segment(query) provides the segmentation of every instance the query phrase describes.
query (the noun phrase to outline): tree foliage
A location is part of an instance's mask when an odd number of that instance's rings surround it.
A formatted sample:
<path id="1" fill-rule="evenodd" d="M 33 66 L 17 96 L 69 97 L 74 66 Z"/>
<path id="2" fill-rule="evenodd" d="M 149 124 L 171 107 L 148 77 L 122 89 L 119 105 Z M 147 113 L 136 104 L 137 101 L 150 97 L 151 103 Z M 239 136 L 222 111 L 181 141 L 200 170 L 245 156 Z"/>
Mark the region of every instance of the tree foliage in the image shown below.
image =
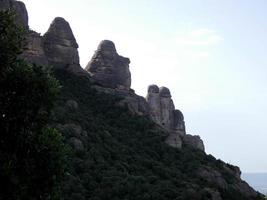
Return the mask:
<path id="1" fill-rule="evenodd" d="M 22 51 L 23 45 L 25 44 L 24 41 L 25 31 L 23 27 L 24 26 L 19 26 L 15 24 L 15 12 L 11 10 L 4 10 L 0 12 L 0 65 L 0 80 L 1 80 L 6 72 L 10 67 L 17 59 L 18 53 L 19 55 Z"/>
<path id="2" fill-rule="evenodd" d="M 59 85 L 57 80 L 51 75 L 50 71 L 45 67 L 29 64 L 18 58 L 22 48 L 24 39 L 23 30 L 14 23 L 14 13 L 8 10 L 6 11 L 0 11 L 0 62 L 1 66 L 0 71 L 1 76 L 0 83 L 0 180 L 1 190 L 0 195 L 0 199 L 20 200 L 43 199 L 52 199 L 59 198 L 58 189 L 59 184 L 65 172 L 66 162 L 66 148 L 63 143 L 63 139 L 58 131 L 48 126 L 49 116 L 59 90 Z"/>
<path id="3" fill-rule="evenodd" d="M 55 73 L 62 86 L 60 97 L 53 113 L 52 121 L 63 125 L 62 132 L 65 136 L 67 141 L 71 141 L 74 137 L 80 140 L 84 146 L 84 150 L 74 149 L 74 154 L 71 159 L 71 168 L 67 177 L 63 184 L 64 198 L 67 200 L 82 200 L 80 199 L 107 200 L 111 199 L 118 200 L 124 199 L 133 200 L 186 200 L 190 199 L 195 200 L 206 200 L 211 199 L 211 194 L 205 189 L 208 188 L 220 192 L 223 199 L 232 200 L 243 200 L 262 199 L 260 195 L 256 198 L 246 198 L 239 190 L 231 189 L 239 180 L 233 174 L 225 169 L 225 163 L 210 156 L 201 151 L 187 147 L 180 149 L 176 149 L 169 146 L 164 142 L 166 135 L 151 122 L 148 118 L 131 114 L 127 108 L 118 106 L 119 97 L 109 94 L 99 93 L 93 89 L 89 79 L 85 77 L 78 76 L 65 70 L 60 70 Z M 209 183 L 198 176 L 197 171 L 204 166 L 220 172 L 230 188 L 226 190 L 222 189 L 217 185 Z M 66 105 L 67 100 L 75 101 L 79 107 L 74 110 Z M 68 126 L 74 124 L 79 126 L 84 130 L 79 134 Z"/>

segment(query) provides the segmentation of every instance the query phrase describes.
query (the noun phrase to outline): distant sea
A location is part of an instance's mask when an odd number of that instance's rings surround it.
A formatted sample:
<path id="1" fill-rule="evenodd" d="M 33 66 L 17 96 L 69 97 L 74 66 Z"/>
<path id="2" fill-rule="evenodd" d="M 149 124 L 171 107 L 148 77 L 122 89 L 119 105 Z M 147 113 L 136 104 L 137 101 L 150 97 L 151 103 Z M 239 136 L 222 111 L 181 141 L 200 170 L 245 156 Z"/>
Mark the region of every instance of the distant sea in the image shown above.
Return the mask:
<path id="1" fill-rule="evenodd" d="M 244 180 L 252 187 L 256 190 L 262 193 L 263 194 L 267 195 L 267 173 L 242 173 L 241 177 L 242 177 L 243 181 Z"/>

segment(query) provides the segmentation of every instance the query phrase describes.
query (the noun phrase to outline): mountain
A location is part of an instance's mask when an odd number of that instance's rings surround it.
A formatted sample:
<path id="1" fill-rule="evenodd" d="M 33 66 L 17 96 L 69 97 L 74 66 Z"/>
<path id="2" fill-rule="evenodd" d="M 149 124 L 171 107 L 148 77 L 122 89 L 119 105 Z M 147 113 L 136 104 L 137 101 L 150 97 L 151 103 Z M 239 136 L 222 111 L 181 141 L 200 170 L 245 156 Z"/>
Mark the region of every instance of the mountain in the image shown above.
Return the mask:
<path id="1" fill-rule="evenodd" d="M 246 181 L 256 190 L 266 195 L 267 195 L 267 173 L 243 173 L 242 176 L 242 178 Z"/>
<path id="2" fill-rule="evenodd" d="M 11 0 L 0 0 L 0 9 L 13 8 L 17 13 L 18 22 L 28 30 L 27 39 L 27 47 L 21 57 L 31 63 L 48 66 L 52 68 L 54 75 L 58 80 L 61 86 L 61 91 L 51 116 L 50 124 L 61 132 L 65 141 L 72 149 L 69 161 L 69 169 L 63 185 L 61 186 L 64 199 L 69 200 L 75 200 L 92 199 L 96 200 L 113 199 L 146 200 L 150 199 L 159 200 L 169 199 L 184 200 L 190 199 L 197 200 L 207 199 L 216 200 L 258 200 L 263 199 L 262 195 L 258 193 L 239 177 L 241 173 L 238 167 L 230 165 L 205 153 L 204 144 L 200 137 L 186 133 L 185 121 L 182 112 L 175 108 L 169 89 L 165 87 L 159 87 L 153 84 L 148 87 L 147 98 L 137 95 L 131 87 L 130 59 L 118 54 L 114 42 L 103 39 L 85 69 L 80 66 L 79 62 L 78 45 L 69 24 L 65 19 L 58 17 L 54 19 L 46 33 L 42 36 L 36 32 L 28 29 L 26 8 L 22 2 Z"/>

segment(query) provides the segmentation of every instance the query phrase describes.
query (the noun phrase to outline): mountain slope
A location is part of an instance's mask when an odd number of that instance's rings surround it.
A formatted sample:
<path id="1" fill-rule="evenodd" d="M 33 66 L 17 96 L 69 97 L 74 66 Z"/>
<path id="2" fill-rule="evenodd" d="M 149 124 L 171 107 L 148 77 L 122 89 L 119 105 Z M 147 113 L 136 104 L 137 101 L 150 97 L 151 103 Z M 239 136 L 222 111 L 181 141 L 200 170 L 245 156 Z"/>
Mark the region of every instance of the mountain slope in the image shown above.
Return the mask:
<path id="1" fill-rule="evenodd" d="M 23 3 L 13 0 L 1 0 L 0 9 L 14 9 L 17 13 L 18 23 L 22 23 L 28 32 L 27 39 L 27 47 L 21 55 L 28 62 L 51 67 L 61 85 L 61 92 L 51 116 L 50 124 L 58 129 L 62 134 L 66 143 L 72 147 L 72 153 L 69 159 L 69 167 L 64 183 L 61 188 L 65 200 L 78 200 L 89 199 L 100 200 L 119 199 L 140 200 L 157 199 L 161 200 L 168 199 L 184 200 L 188 199 L 199 200 L 203 199 L 222 200 L 252 200 L 263 199 L 262 195 L 256 192 L 245 182 L 240 179 L 241 172 L 238 167 L 232 166 L 205 154 L 202 140 L 197 136 L 192 136 L 185 133 L 184 119 L 182 113 L 174 107 L 169 90 L 165 87 L 159 88 L 153 84 L 149 89 L 149 101 L 138 95 L 130 88 L 131 82 L 129 67 L 130 60 L 117 54 L 114 43 L 107 40 L 102 41 L 87 67 L 87 72 L 79 65 L 78 45 L 69 24 L 65 19 L 58 17 L 54 19 L 46 33 L 42 36 L 36 32 L 28 29 L 27 11 Z"/>
<path id="2" fill-rule="evenodd" d="M 125 108 L 118 105 L 120 98 L 112 95 L 100 93 L 93 89 L 90 78 L 86 76 L 78 76 L 66 70 L 57 70 L 55 73 L 62 86 L 60 98 L 54 111 L 52 123 L 66 136 L 66 141 L 75 149 L 71 159 L 71 168 L 64 185 L 64 190 L 65 199 L 159 199 L 234 199 L 262 199 L 260 195 L 256 193 L 244 182 L 239 177 L 239 172 L 236 167 L 226 164 L 203 152 L 186 146 L 181 149 L 172 148 L 165 143 L 166 133 L 149 119 L 134 115 Z"/>

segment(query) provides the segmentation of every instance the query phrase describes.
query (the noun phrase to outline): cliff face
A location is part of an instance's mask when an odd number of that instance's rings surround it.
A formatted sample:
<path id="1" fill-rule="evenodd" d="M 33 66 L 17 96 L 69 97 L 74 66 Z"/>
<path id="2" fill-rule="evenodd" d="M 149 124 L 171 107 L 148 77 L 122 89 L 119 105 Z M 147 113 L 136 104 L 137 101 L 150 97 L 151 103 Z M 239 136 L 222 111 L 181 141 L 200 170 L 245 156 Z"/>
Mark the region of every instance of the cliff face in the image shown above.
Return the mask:
<path id="1" fill-rule="evenodd" d="M 130 60 L 118 54 L 114 42 L 104 39 L 99 45 L 95 53 L 84 70 L 79 63 L 78 45 L 69 24 L 65 19 L 57 17 L 53 21 L 44 36 L 28 29 L 28 17 L 26 8 L 22 2 L 11 0 L 0 0 L 0 9 L 14 8 L 17 13 L 17 23 L 21 24 L 28 30 L 27 41 L 27 49 L 22 53 L 21 57 L 32 63 L 52 66 L 62 86 L 62 93 L 53 114 L 53 123 L 64 135 L 75 153 L 72 163 L 73 170 L 68 177 L 64 189 L 66 199 L 77 199 L 76 193 L 83 194 L 79 199 L 89 199 L 94 196 L 100 199 L 111 199 L 115 197 L 122 199 L 177 199 L 207 199 L 218 200 L 222 199 L 235 200 L 252 200 L 261 199 L 260 195 L 240 179 L 240 172 L 239 168 L 232 166 L 205 154 L 203 142 L 199 136 L 187 135 L 183 113 L 175 108 L 169 88 L 150 85 L 146 98 L 137 95 L 131 87 L 131 75 L 129 67 Z M 100 196 L 99 191 L 105 195 L 109 194 L 114 196 Z M 122 188 L 127 188 L 127 193 Z M 123 110 L 127 106 L 127 111 Z"/>

